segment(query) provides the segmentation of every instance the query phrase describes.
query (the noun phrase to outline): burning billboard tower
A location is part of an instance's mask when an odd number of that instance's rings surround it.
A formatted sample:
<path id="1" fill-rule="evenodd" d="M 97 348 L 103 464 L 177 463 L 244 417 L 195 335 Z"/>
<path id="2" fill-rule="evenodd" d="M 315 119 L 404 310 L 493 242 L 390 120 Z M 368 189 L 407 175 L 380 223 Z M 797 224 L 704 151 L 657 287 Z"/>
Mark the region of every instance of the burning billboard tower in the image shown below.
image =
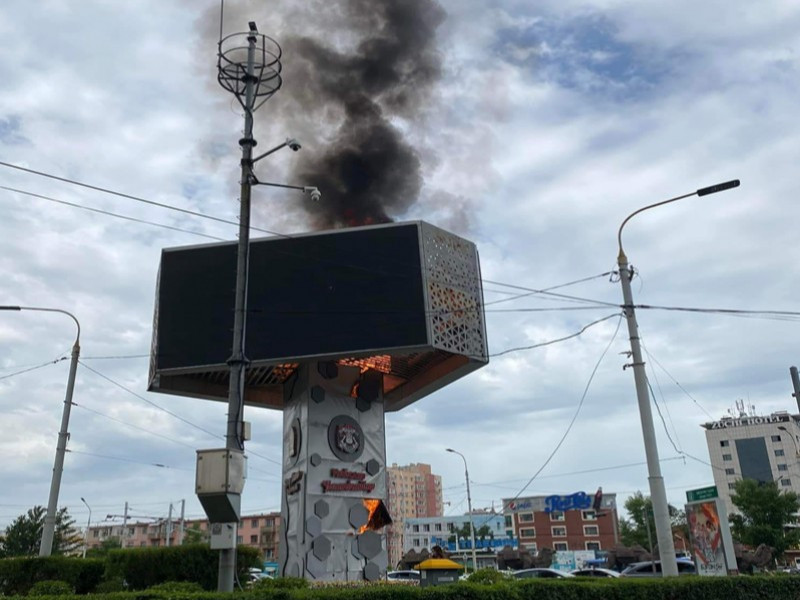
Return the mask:
<path id="1" fill-rule="evenodd" d="M 378 579 L 388 566 L 382 527 L 391 521 L 383 503 L 386 497 L 385 412 L 401 409 L 488 363 L 480 272 L 476 248 L 471 242 L 421 221 L 370 226 L 251 241 L 248 290 L 246 405 L 283 410 L 283 448 L 282 531 L 280 565 L 282 574 L 322 580 Z M 149 390 L 223 401 L 228 393 L 231 315 L 236 268 L 236 242 L 163 250 L 159 274 Z"/>

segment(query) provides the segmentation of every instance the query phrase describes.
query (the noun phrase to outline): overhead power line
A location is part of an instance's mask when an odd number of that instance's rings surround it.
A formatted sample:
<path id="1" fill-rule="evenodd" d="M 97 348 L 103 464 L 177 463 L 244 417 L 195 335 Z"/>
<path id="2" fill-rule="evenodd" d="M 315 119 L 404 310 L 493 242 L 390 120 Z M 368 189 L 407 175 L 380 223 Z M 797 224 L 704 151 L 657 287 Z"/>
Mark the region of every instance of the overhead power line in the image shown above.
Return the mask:
<path id="1" fill-rule="evenodd" d="M 527 346 L 512 348 L 499 352 L 488 355 L 491 357 L 495 357 L 514 352 L 533 349 L 568 340 L 580 335 L 588 329 L 596 325 L 621 314 L 617 313 L 613 313 L 590 323 L 584 326 L 578 331 L 572 334 L 559 338 Z"/>
<path id="2" fill-rule="evenodd" d="M 79 204 L 14 188 L 5 186 L 0 186 L 1 189 L 29 196 L 64 205 L 96 213 L 114 217 L 129 221 L 158 227 L 174 231 L 186 233 L 206 238 L 221 241 L 225 239 L 219 237 L 177 227 L 116 213 Z"/>

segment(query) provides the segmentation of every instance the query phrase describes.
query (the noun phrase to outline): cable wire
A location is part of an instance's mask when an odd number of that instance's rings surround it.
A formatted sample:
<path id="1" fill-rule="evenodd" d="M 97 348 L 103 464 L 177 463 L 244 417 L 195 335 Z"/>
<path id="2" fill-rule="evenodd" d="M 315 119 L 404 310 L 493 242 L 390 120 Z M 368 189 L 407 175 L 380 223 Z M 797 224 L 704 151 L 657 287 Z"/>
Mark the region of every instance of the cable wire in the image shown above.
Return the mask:
<path id="1" fill-rule="evenodd" d="M 550 454 L 541 466 L 511 500 L 500 509 L 503 513 L 507 504 L 519 498 L 550 462 L 563 444 L 575 423 L 580 413 L 595 375 L 608 351 L 617 337 L 624 315 L 610 315 L 619 317 L 615 330 L 609 342 L 604 349 L 592 370 L 574 414 L 564 433 Z M 488 523 L 487 519 L 483 524 Z"/>
<path id="2" fill-rule="evenodd" d="M 190 426 L 216 438 L 221 438 L 225 437 L 214 433 L 188 420 L 140 395 L 86 364 L 82 361 L 79 361 L 80 364 L 90 371 L 133 396 L 161 411 L 181 421 Z"/>
<path id="3" fill-rule="evenodd" d="M 9 378 L 26 373 L 60 362 L 67 359 L 67 357 L 62 357 L 57 359 L 45 362 L 41 364 L 16 371 L 6 375 L 0 376 L 0 380 L 8 379 Z"/>
<path id="4" fill-rule="evenodd" d="M 82 209 L 88 211 L 118 218 L 130 221 L 154 226 L 174 231 L 192 234 L 206 238 L 221 241 L 225 241 L 223 238 L 181 228 L 146 220 L 120 214 L 75 203 L 14 188 L 0 185 L 0 189 L 9 191 L 29 196 L 64 205 Z"/>
<path id="5" fill-rule="evenodd" d="M 578 331 L 567 336 L 531 345 L 522 347 L 511 348 L 497 353 L 489 354 L 490 357 L 495 357 L 504 355 L 512 352 L 528 350 L 537 348 L 568 340 L 580 335 L 588 329 L 598 324 L 617 316 L 621 316 L 620 313 L 613 313 L 590 323 L 584 326 Z"/>

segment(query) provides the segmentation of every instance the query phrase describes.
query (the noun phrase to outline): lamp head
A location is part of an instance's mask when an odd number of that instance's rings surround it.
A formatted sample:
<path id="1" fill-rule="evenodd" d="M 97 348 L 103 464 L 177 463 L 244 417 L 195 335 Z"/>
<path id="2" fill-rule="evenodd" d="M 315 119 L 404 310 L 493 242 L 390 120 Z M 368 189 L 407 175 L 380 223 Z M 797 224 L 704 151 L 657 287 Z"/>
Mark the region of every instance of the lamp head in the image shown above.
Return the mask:
<path id="1" fill-rule="evenodd" d="M 317 202 L 321 199 L 321 193 L 317 187 L 313 186 L 306 186 L 303 188 L 303 192 L 309 194 L 312 201 Z"/>
<path id="2" fill-rule="evenodd" d="M 451 448 L 446 448 L 447 453 L 448 452 L 455 453 L 455 450 Z"/>
<path id="3" fill-rule="evenodd" d="M 295 138 L 287 138 L 285 143 L 291 150 L 295 151 L 295 152 L 300 150 L 302 146 L 301 145 L 299 141 Z"/>

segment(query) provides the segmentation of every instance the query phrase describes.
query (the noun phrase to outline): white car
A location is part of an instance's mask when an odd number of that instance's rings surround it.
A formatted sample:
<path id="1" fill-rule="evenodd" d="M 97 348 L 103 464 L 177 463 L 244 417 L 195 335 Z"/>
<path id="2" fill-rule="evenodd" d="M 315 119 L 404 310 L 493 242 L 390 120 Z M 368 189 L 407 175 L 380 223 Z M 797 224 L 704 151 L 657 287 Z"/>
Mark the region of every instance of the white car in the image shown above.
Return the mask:
<path id="1" fill-rule="evenodd" d="M 575 576 L 569 573 L 550 568 L 530 568 L 513 572 L 512 577 L 517 579 L 538 578 L 571 578 Z"/>

